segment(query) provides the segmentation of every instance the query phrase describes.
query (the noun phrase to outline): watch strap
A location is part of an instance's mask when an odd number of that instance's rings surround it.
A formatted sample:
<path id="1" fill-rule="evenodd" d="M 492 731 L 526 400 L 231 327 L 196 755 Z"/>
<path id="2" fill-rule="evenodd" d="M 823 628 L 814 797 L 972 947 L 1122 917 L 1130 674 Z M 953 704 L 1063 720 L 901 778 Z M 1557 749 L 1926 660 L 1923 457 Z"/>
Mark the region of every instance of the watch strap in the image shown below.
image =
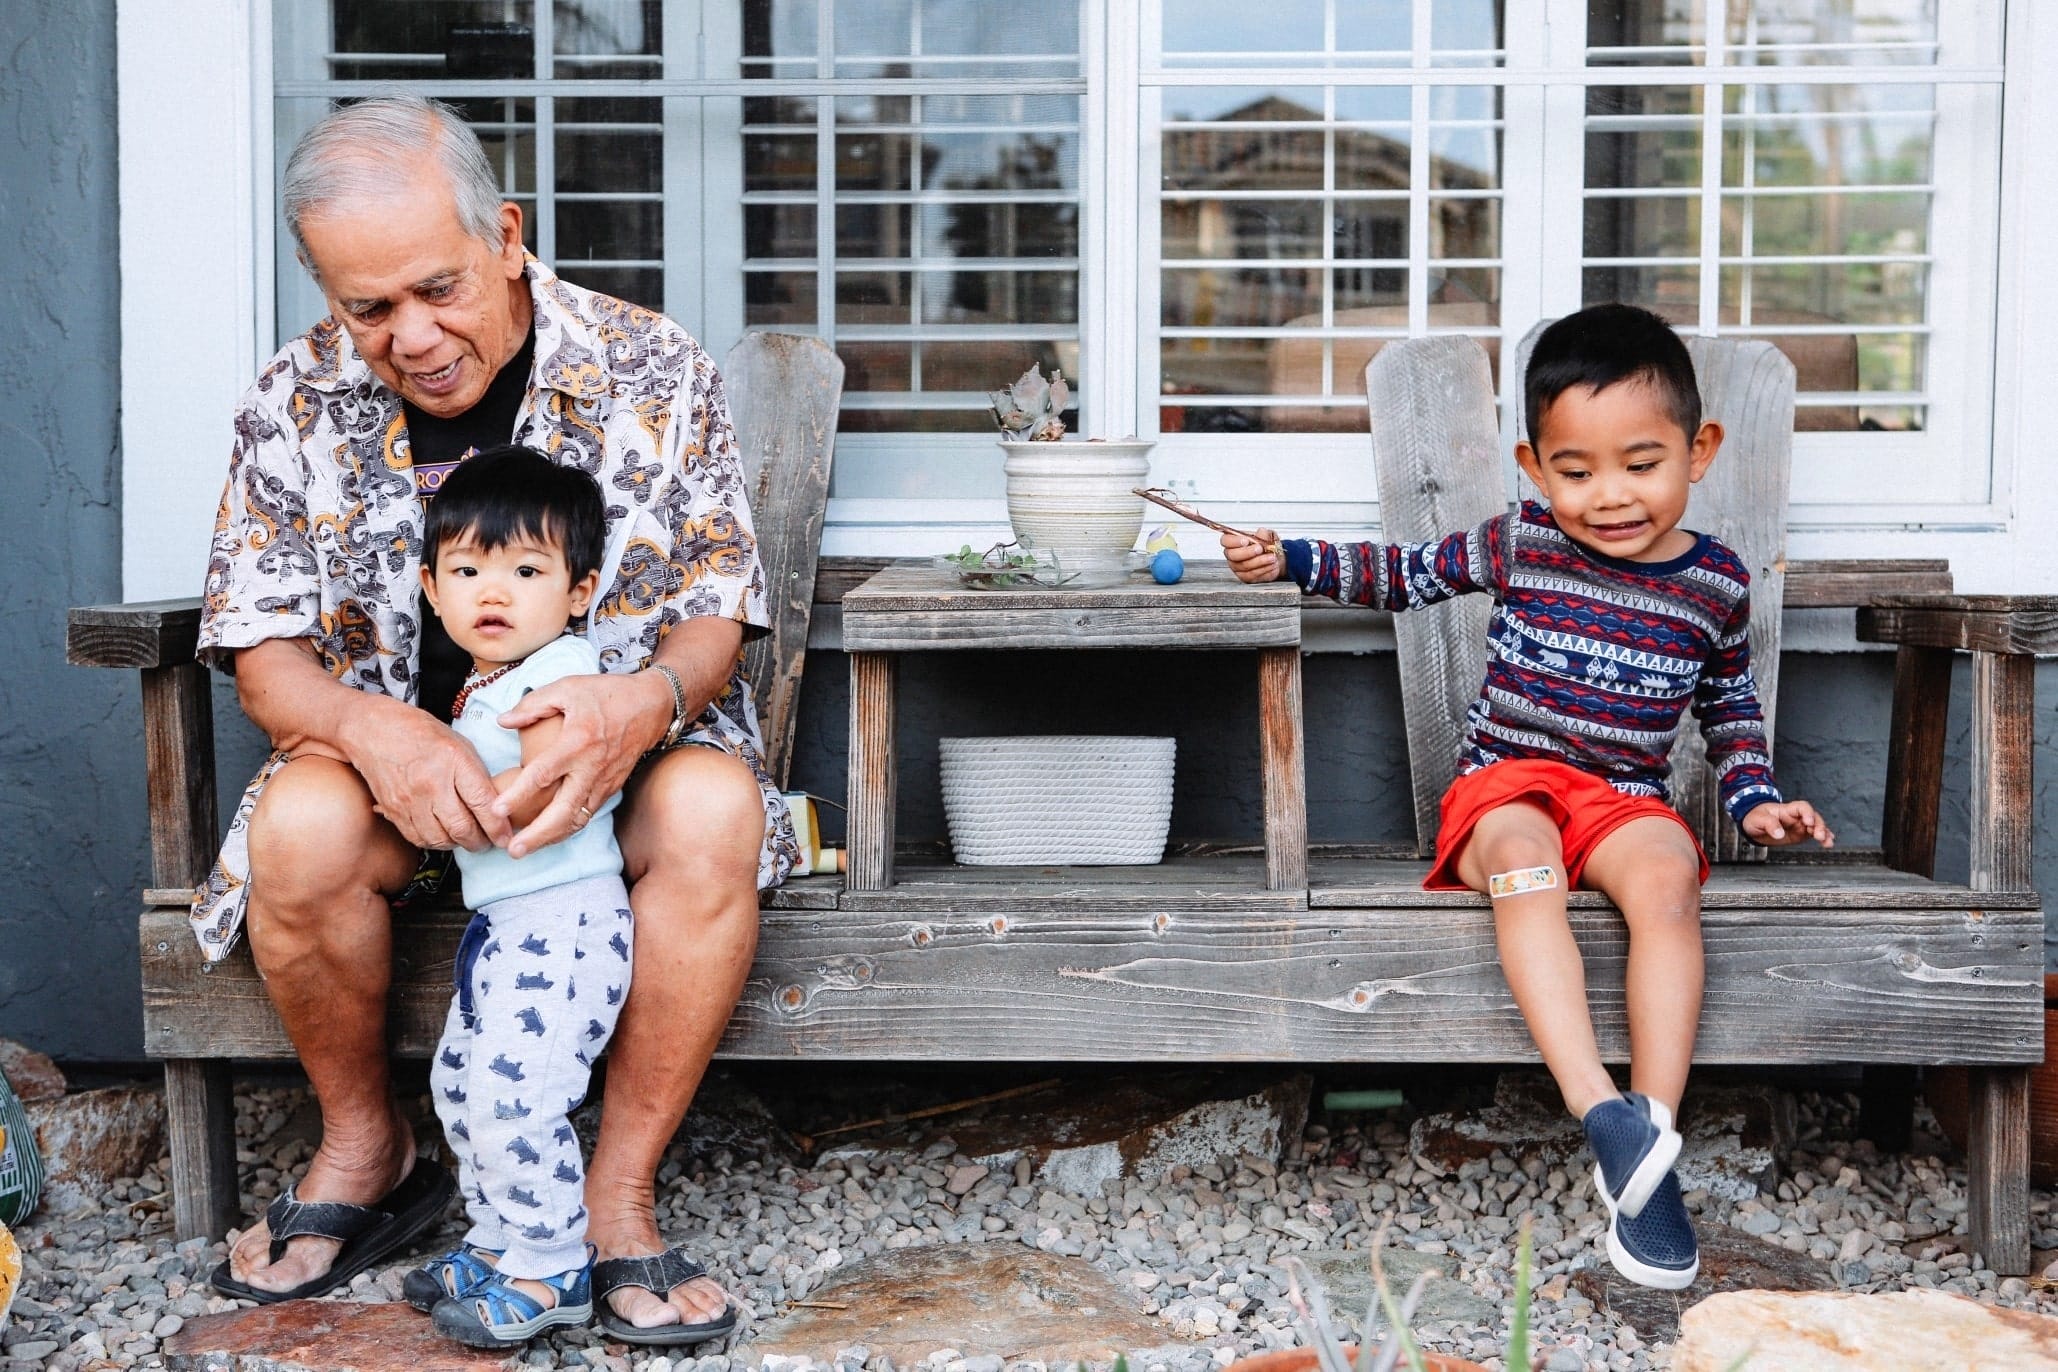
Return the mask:
<path id="1" fill-rule="evenodd" d="M 662 664 L 653 664 L 647 669 L 660 674 L 666 679 L 671 691 L 673 703 L 673 714 L 670 724 L 657 746 L 660 750 L 675 746 L 684 732 L 688 722 L 686 696 L 682 681 L 676 671 Z"/>

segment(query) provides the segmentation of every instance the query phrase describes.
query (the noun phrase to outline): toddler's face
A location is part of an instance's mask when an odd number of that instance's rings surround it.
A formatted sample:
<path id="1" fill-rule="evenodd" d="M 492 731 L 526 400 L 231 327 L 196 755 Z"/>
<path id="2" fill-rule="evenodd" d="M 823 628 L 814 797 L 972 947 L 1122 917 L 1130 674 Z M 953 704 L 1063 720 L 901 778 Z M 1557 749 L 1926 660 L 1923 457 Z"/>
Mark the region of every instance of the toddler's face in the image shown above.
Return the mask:
<path id="1" fill-rule="evenodd" d="M 1721 425 L 1707 420 L 1689 440 L 1652 385 L 1633 379 L 1596 391 L 1582 386 L 1566 390 L 1542 411 L 1536 442 L 1517 445 L 1518 461 L 1546 498 L 1561 529 L 1579 545 L 1608 556 L 1639 561 L 1661 561 L 1684 554 L 1692 547 L 1691 537 L 1677 528 L 1686 511 L 1690 485 L 1700 480 L 1714 458 L 1722 437 Z"/>
<path id="2" fill-rule="evenodd" d="M 571 619 L 585 612 L 597 586 L 597 571 L 573 583 L 560 547 L 527 537 L 487 551 L 466 534 L 442 544 L 433 575 L 425 565 L 422 572 L 423 588 L 454 642 L 473 656 L 475 668 L 482 672 L 526 657 L 559 637 Z"/>

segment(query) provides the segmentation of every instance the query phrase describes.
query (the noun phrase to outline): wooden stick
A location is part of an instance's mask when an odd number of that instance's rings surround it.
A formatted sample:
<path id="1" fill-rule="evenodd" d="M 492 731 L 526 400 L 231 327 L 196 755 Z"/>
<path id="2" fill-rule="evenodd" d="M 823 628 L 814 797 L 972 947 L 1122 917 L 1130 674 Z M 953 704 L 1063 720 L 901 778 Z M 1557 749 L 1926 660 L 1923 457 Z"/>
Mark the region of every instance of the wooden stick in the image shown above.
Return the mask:
<path id="1" fill-rule="evenodd" d="M 801 1308 L 836 1310 L 840 1311 L 849 1309 L 848 1303 L 827 1301 L 807 1300 L 803 1299 L 790 1302 L 793 1307 Z"/>
<path id="2" fill-rule="evenodd" d="M 1167 488 L 1132 488 L 1133 493 L 1186 519 L 1222 533 L 1234 534 L 1265 546 L 1268 551 L 1283 557 L 1283 549 L 1279 540 L 1260 540 L 1255 533 L 1219 522 L 1172 498 Z"/>
<path id="3" fill-rule="evenodd" d="M 813 1135 L 796 1135 L 796 1141 L 800 1142 L 804 1150 L 811 1151 L 815 1140 L 826 1136 L 912 1120 L 933 1117 L 1028 1094 L 1060 1084 L 1062 1079 L 1052 1078 L 983 1095 L 911 1111 L 899 1116 L 875 1118 L 822 1130 Z"/>

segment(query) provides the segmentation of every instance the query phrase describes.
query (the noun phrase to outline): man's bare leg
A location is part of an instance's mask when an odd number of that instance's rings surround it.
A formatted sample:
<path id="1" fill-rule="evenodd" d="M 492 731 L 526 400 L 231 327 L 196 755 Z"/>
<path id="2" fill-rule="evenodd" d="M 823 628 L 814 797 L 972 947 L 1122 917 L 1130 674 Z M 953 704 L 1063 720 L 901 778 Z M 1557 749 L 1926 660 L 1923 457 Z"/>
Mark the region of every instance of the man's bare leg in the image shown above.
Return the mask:
<path id="1" fill-rule="evenodd" d="M 1678 823 L 1654 816 L 1631 821 L 1608 835 L 1594 850 L 1582 872 L 1582 885 L 1605 893 L 1623 914 L 1630 934 L 1625 986 L 1631 1048 L 1632 1088 L 1664 1104 L 1676 1119 L 1690 1067 L 1700 1013 L 1705 975 L 1700 912 L 1699 860 L 1691 838 Z"/>
<path id="2" fill-rule="evenodd" d="M 1487 812 L 1475 825 L 1457 864 L 1459 880 L 1484 893 L 1493 874 L 1545 866 L 1557 877 L 1554 886 L 1494 900 L 1495 930 L 1502 968 L 1525 1021 L 1573 1116 L 1581 1119 L 1594 1106 L 1619 1094 L 1600 1059 L 1587 999 L 1582 956 L 1569 927 L 1561 836 L 1549 814 L 1536 805 L 1519 800 Z"/>
<path id="3" fill-rule="evenodd" d="M 602 1258 L 656 1255 L 667 1247 L 655 1224 L 655 1172 L 697 1089 L 747 977 L 758 934 L 757 870 L 764 829 L 763 796 L 750 770 L 736 758 L 706 747 L 684 747 L 669 753 L 631 781 L 616 817 L 636 924 L 631 987 L 610 1046 L 607 1096 L 587 1180 L 588 1236 Z M 642 1328 L 719 1319 L 728 1297 L 714 1279 L 702 1277 L 671 1292 L 669 1306 L 642 1289 L 622 1289 L 610 1297 L 617 1314 Z"/>
<path id="4" fill-rule="evenodd" d="M 270 778 L 251 818 L 251 876 L 248 930 L 255 960 L 323 1113 L 323 1139 L 298 1187 L 300 1199 L 369 1204 L 388 1194 L 414 1162 L 414 1139 L 391 1094 L 384 1028 L 392 956 L 390 914 L 385 892 L 398 891 L 415 869 L 419 853 L 374 812 L 372 797 L 352 768 L 325 757 L 296 757 Z M 328 1271 L 340 1246 L 337 1240 L 295 1237 L 278 1263 L 269 1262 L 269 1232 L 260 1216 L 230 1255 L 230 1275 L 264 1291 L 290 1290 Z"/>

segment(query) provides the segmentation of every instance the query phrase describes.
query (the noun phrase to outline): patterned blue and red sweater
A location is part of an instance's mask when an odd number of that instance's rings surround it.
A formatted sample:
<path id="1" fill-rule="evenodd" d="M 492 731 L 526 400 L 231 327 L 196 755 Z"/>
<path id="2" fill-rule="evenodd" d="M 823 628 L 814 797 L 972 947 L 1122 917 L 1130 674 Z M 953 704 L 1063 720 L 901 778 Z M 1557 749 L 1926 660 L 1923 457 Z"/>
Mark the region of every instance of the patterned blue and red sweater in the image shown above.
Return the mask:
<path id="1" fill-rule="evenodd" d="M 1505 759 L 1556 759 L 1602 777 L 1624 793 L 1666 799 L 1670 749 L 1689 705 L 1700 724 L 1728 813 L 1738 823 L 1758 804 L 1780 801 L 1748 653 L 1748 571 L 1732 551 L 1710 535 L 1696 535 L 1692 550 L 1667 562 L 1632 562 L 1593 553 L 1563 534 L 1544 505 L 1527 501 L 1516 511 L 1436 541 L 1401 545 L 1285 541 L 1287 568 L 1305 592 L 1397 612 L 1476 592 L 1494 595 L 1486 678 L 1468 716 L 1460 772 L 1471 772 Z"/>

